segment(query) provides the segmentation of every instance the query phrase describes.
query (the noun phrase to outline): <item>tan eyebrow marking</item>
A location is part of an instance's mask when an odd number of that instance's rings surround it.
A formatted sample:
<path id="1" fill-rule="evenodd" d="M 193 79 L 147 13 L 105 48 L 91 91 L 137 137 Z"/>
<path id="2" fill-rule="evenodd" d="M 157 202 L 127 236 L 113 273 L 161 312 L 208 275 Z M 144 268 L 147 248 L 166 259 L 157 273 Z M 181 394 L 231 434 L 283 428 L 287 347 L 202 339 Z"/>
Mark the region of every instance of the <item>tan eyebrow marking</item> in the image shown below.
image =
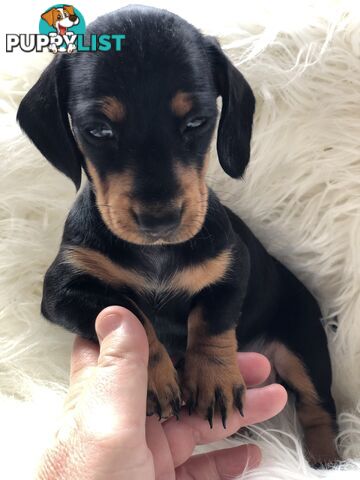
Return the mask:
<path id="1" fill-rule="evenodd" d="M 122 121 L 124 119 L 126 110 L 124 105 L 119 100 L 114 97 L 109 97 L 107 96 L 100 99 L 99 104 L 100 102 L 102 112 L 111 120 L 115 122 Z"/>
<path id="2" fill-rule="evenodd" d="M 190 111 L 193 106 L 193 103 L 190 94 L 182 91 L 178 91 L 174 96 L 171 101 L 171 109 L 175 114 L 176 115 L 181 117 L 183 116 Z"/>

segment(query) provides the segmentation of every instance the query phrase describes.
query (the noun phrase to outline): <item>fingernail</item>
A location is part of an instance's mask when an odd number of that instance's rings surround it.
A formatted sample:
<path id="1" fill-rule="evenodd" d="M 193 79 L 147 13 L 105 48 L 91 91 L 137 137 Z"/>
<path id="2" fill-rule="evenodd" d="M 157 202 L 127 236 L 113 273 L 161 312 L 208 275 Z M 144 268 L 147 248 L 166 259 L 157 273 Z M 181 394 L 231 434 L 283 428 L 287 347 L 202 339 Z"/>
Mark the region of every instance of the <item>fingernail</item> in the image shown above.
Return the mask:
<path id="1" fill-rule="evenodd" d="M 118 328 L 121 324 L 123 319 L 121 315 L 115 314 L 111 314 L 104 317 L 103 317 L 99 323 L 98 328 L 98 334 L 99 340 L 102 340 L 111 333 Z"/>

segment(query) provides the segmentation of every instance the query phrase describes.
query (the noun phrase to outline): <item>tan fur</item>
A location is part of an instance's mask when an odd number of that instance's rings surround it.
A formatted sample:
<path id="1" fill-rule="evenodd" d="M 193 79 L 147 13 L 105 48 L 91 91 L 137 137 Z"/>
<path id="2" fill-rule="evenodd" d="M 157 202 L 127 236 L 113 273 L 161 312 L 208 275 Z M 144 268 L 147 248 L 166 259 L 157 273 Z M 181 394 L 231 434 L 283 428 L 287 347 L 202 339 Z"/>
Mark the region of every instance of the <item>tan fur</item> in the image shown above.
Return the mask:
<path id="1" fill-rule="evenodd" d="M 272 354 L 275 368 L 278 373 L 289 385 L 295 388 L 299 395 L 299 400 L 297 410 L 299 419 L 304 429 L 305 443 L 309 460 L 313 463 L 326 463 L 338 461 L 338 456 L 335 445 L 335 433 L 332 424 L 332 419 L 328 412 L 322 407 L 315 388 L 301 360 L 285 346 L 275 341 L 272 347 Z"/>
<path id="2" fill-rule="evenodd" d="M 171 109 L 176 116 L 182 117 L 188 113 L 191 109 L 193 106 L 193 102 L 192 102 L 190 94 L 187 93 L 182 91 L 178 91 L 174 96 L 171 101 Z"/>
<path id="3" fill-rule="evenodd" d="M 306 399 L 308 403 L 318 403 L 318 396 L 314 386 L 300 359 L 284 345 L 274 341 L 274 351 L 273 355 L 274 363 L 276 369 L 282 378 L 289 380 L 301 393 Z"/>
<path id="4" fill-rule="evenodd" d="M 238 367 L 237 356 L 237 342 L 235 328 L 229 330 L 223 333 L 216 335 L 210 335 L 203 317 L 202 307 L 193 308 L 189 316 L 188 323 L 188 337 L 187 348 L 185 358 L 184 375 L 182 384 L 185 398 L 189 398 L 190 394 L 198 392 L 198 404 L 197 411 L 205 416 L 207 415 L 208 408 L 214 401 L 215 389 L 220 388 L 223 394 L 224 402 L 228 410 L 233 408 L 234 398 L 234 388 L 242 388 L 243 394 L 245 391 L 245 384 Z"/>
<path id="5" fill-rule="evenodd" d="M 194 167 L 186 167 L 179 163 L 176 164 L 176 174 L 182 190 L 182 198 L 184 209 L 182 221 L 182 229 L 177 238 L 177 242 L 185 241 L 197 234 L 202 227 L 207 210 L 208 202 L 208 189 L 205 180 L 205 175 L 208 162 L 208 154 L 205 158 L 204 167 L 199 171 Z"/>
<path id="6" fill-rule="evenodd" d="M 237 352 L 237 341 L 235 333 L 235 329 L 228 330 L 220 334 L 214 335 L 210 335 L 205 321 L 203 315 L 203 310 L 201 306 L 196 307 L 190 312 L 188 320 L 188 332 L 187 349 L 202 349 L 203 352 L 208 352 L 209 356 L 213 354 L 216 349 L 222 351 L 226 354 L 230 352 L 230 356 Z"/>
<path id="7" fill-rule="evenodd" d="M 97 251 L 86 247 L 74 246 L 66 246 L 63 250 L 63 257 L 62 261 L 69 264 L 80 272 L 85 272 L 94 277 L 102 281 L 115 287 L 126 285 L 140 292 L 153 291 L 176 291 L 180 290 L 192 295 L 206 287 L 221 280 L 225 275 L 231 260 L 231 251 L 226 250 L 222 252 L 217 256 L 209 259 L 201 264 L 179 270 L 173 275 L 166 279 L 159 279 L 148 277 L 130 269 L 127 269 L 109 259 L 108 257 Z"/>
<path id="8" fill-rule="evenodd" d="M 179 289 L 194 294 L 206 287 L 219 281 L 225 277 L 232 258 L 230 250 L 225 250 L 215 257 L 206 260 L 202 263 L 179 271 L 174 277 L 171 283 L 174 285 L 175 289 Z"/>
<path id="9" fill-rule="evenodd" d="M 181 224 L 175 233 L 165 241 L 161 239 L 155 242 L 144 237 L 133 217 L 131 211 L 138 213 L 146 211 L 153 211 L 156 205 L 151 207 L 142 205 L 131 198 L 134 182 L 133 174 L 129 170 L 120 174 L 110 174 L 105 179 L 101 179 L 96 169 L 89 159 L 85 159 L 88 172 L 95 189 L 96 201 L 104 222 L 113 233 L 123 239 L 136 244 L 148 244 L 155 243 L 160 244 L 184 242 L 196 235 L 202 227 L 207 210 L 208 200 L 208 190 L 205 180 L 205 176 L 209 159 L 208 153 L 204 160 L 204 165 L 200 170 L 193 167 L 185 167 L 178 162 L 175 166 L 176 173 L 178 181 L 181 186 L 181 191 L 179 197 L 174 199 L 172 207 L 178 208 L 182 205 L 184 211 Z M 164 206 L 158 205 L 160 211 Z"/>
<path id="10" fill-rule="evenodd" d="M 69 264 L 80 273 L 86 273 L 100 280 L 105 283 L 116 286 L 126 285 L 138 290 L 144 288 L 145 284 L 145 279 L 134 271 L 123 267 L 113 262 L 107 257 L 98 251 L 84 247 L 74 246 L 66 246 L 63 250 L 62 263 L 66 263 Z"/>
<path id="11" fill-rule="evenodd" d="M 149 341 L 149 357 L 148 380 L 148 390 L 152 394 L 148 396 L 147 405 L 147 414 L 150 415 L 157 412 L 157 407 L 154 395 L 159 402 L 161 409 L 161 414 L 162 418 L 168 418 L 173 412 L 171 401 L 177 399 L 180 403 L 180 391 L 177 372 L 165 348 L 158 339 L 150 320 L 146 318 L 144 325 Z"/>
<path id="12" fill-rule="evenodd" d="M 145 243 L 143 237 L 140 233 L 135 221 L 130 214 L 133 204 L 130 197 L 133 187 L 133 175 L 129 170 L 122 173 L 108 175 L 104 180 L 100 178 L 96 169 L 88 159 L 85 159 L 86 165 L 93 184 L 95 189 L 96 199 L 96 203 L 99 209 L 101 215 L 107 227 L 111 230 L 113 234 L 130 242 L 138 244 Z"/>
<path id="13" fill-rule="evenodd" d="M 111 120 L 114 122 L 119 122 L 123 120 L 125 116 L 125 111 L 126 113 L 125 107 L 117 98 L 113 97 L 103 97 L 99 102 L 101 105 L 102 112 Z"/>

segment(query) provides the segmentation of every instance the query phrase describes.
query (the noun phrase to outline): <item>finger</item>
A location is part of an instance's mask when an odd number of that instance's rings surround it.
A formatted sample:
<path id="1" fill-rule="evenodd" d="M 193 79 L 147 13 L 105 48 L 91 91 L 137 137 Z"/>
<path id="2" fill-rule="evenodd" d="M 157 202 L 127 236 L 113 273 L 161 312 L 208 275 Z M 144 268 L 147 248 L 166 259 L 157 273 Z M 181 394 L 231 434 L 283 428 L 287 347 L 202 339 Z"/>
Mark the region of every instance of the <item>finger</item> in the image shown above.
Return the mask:
<path id="1" fill-rule="evenodd" d="M 271 367 L 269 360 L 263 355 L 258 353 L 252 352 L 241 352 L 237 354 L 238 358 L 238 365 L 247 386 L 250 387 L 263 383 L 268 377 L 270 375 Z"/>
<path id="2" fill-rule="evenodd" d="M 70 387 L 63 406 L 63 410 L 64 414 L 74 411 L 83 392 L 87 387 L 90 379 L 93 374 L 97 364 L 99 352 L 99 347 L 93 343 L 76 335 L 71 355 L 70 376 Z"/>
<path id="3" fill-rule="evenodd" d="M 152 454 L 155 473 L 155 478 L 158 479 L 175 480 L 174 466 L 170 449 L 161 423 L 154 415 L 146 419 L 146 442 Z"/>
<path id="4" fill-rule="evenodd" d="M 100 343 L 100 351 L 97 365 L 86 393 L 81 411 L 82 423 L 86 431 L 99 439 L 105 439 L 119 438 L 123 444 L 124 431 L 129 437 L 129 449 L 131 441 L 145 441 L 145 430 L 147 382 L 148 344 L 146 333 L 138 319 L 129 311 L 122 307 L 113 306 L 103 310 L 96 319 L 95 327 Z"/>
<path id="5" fill-rule="evenodd" d="M 247 391 L 243 418 L 238 412 L 234 410 L 227 420 L 227 428 L 224 430 L 221 420 L 217 414 L 214 418 L 213 426 L 210 430 L 208 423 L 203 419 L 196 415 L 189 416 L 184 408 L 181 410 L 179 423 L 173 417 L 162 424 L 173 456 L 175 467 L 179 466 L 187 460 L 191 455 L 196 445 L 204 444 L 220 440 L 234 433 L 243 426 L 261 422 L 266 420 L 278 414 L 284 407 L 287 401 L 287 394 L 285 389 L 281 385 L 273 384 L 262 388 L 255 388 Z"/>
<path id="6" fill-rule="evenodd" d="M 252 469 L 258 466 L 261 460 L 261 453 L 259 448 L 254 445 L 243 445 L 238 447 L 215 451 L 209 453 L 192 456 L 185 464 L 176 469 L 176 480 L 187 480 L 190 478 L 194 480 L 200 479 L 217 480 L 223 480 L 233 478 L 237 475 L 241 474 L 246 470 Z"/>
<path id="7" fill-rule="evenodd" d="M 93 370 L 93 368 L 97 366 L 97 364 L 99 353 L 99 346 L 95 344 L 95 343 L 77 336 L 76 335 L 74 342 L 71 356 L 70 375 L 70 386 L 77 382 L 90 375 Z"/>

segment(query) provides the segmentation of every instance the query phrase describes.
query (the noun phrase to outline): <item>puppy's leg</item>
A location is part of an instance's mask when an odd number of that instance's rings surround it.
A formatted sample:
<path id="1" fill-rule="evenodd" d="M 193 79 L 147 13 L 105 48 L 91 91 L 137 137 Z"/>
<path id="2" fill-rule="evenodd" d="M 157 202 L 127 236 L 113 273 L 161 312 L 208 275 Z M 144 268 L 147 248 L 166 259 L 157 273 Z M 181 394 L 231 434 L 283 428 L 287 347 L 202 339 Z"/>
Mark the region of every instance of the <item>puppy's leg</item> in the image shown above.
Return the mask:
<path id="1" fill-rule="evenodd" d="M 150 416 L 154 414 L 158 415 L 159 419 L 168 417 L 172 415 L 178 416 L 181 406 L 181 400 L 177 372 L 169 355 L 163 344 L 158 339 L 154 329 L 148 318 L 142 313 L 143 324 L 147 334 L 149 342 L 148 390 L 147 403 L 147 415 Z"/>
<path id="2" fill-rule="evenodd" d="M 276 372 L 296 394 L 296 406 L 299 420 L 304 430 L 304 438 L 306 454 L 310 463 L 314 466 L 324 466 L 333 464 L 339 460 L 335 445 L 336 427 L 336 412 L 330 389 L 331 384 L 330 361 L 326 348 L 317 343 L 321 340 L 317 337 L 314 345 L 314 349 L 311 353 L 311 366 L 310 362 L 308 345 L 304 347 L 303 355 L 296 353 L 283 343 L 273 342 L 271 346 L 271 356 Z"/>
<path id="3" fill-rule="evenodd" d="M 208 420 L 211 428 L 214 412 L 221 414 L 223 424 L 225 429 L 228 411 L 236 407 L 242 415 L 243 405 L 243 398 L 245 391 L 245 385 L 237 363 L 237 344 L 235 327 L 226 329 L 218 333 L 212 333 L 208 323 L 204 318 L 204 309 L 199 305 L 191 311 L 188 321 L 188 340 L 182 382 L 182 389 L 190 414 L 194 410 Z"/>
<path id="4" fill-rule="evenodd" d="M 121 305 L 133 312 L 139 319 L 143 325 L 147 334 L 149 342 L 148 398 L 147 405 L 147 415 L 155 413 L 161 418 L 172 414 L 177 415 L 180 409 L 180 390 L 178 384 L 177 374 L 172 362 L 165 348 L 157 338 L 151 322 L 133 300 L 122 291 L 121 286 L 117 290 L 104 282 L 99 278 L 89 275 L 84 268 L 82 274 L 78 263 L 75 274 L 70 259 L 66 264 L 62 256 L 58 256 L 49 269 L 45 277 L 42 304 L 42 313 L 49 321 L 58 324 L 83 337 L 98 342 L 95 330 L 95 321 L 97 316 L 105 307 L 113 305 Z M 94 272 L 99 271 L 104 271 L 104 264 L 97 264 L 95 255 L 91 259 Z"/>

